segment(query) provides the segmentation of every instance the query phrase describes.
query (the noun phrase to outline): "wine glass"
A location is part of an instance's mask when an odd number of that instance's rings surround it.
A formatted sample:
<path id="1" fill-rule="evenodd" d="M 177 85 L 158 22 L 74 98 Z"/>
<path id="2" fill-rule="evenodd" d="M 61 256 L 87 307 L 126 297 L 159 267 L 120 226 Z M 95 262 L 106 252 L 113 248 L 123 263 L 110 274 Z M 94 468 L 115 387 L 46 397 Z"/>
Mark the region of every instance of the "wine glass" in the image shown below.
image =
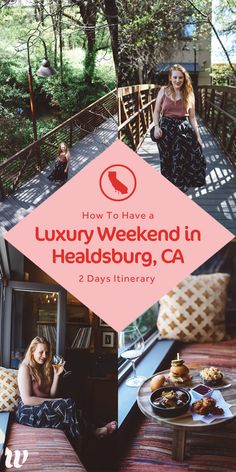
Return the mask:
<path id="1" fill-rule="evenodd" d="M 131 361 L 133 369 L 133 375 L 126 380 L 126 385 L 132 387 L 137 387 L 141 385 L 146 378 L 142 376 L 137 376 L 135 364 L 135 360 L 143 354 L 145 344 L 142 336 L 140 332 L 136 326 L 126 328 L 124 331 L 119 333 L 119 344 L 120 354 L 123 358 Z"/>
<path id="2" fill-rule="evenodd" d="M 52 361 L 52 365 L 56 367 L 57 370 L 61 365 L 63 365 L 65 361 L 63 357 L 61 355 L 55 354 L 53 357 Z M 63 376 L 64 378 L 68 376 L 73 372 L 71 371 L 67 371 L 64 367 Z"/>

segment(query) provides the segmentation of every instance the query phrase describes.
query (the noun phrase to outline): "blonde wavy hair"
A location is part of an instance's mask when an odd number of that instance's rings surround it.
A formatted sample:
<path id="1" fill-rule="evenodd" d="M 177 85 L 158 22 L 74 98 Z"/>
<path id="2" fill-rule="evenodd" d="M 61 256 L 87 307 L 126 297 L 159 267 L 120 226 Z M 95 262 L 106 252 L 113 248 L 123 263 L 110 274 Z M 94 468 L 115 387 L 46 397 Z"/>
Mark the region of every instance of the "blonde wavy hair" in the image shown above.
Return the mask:
<path id="1" fill-rule="evenodd" d="M 52 383 L 52 375 L 53 371 L 52 364 L 52 350 L 51 345 L 47 339 L 43 337 L 36 336 L 31 342 L 26 352 L 24 360 L 30 369 L 30 373 L 32 377 L 39 385 L 48 386 Z M 45 362 L 42 366 L 39 366 L 35 360 L 33 355 L 36 349 L 38 344 L 42 344 L 46 346 L 48 350 L 48 356 Z"/>
<path id="2" fill-rule="evenodd" d="M 58 147 L 57 153 L 58 157 L 60 155 L 62 151 L 61 147 L 63 144 L 66 148 L 65 153 L 67 154 L 69 150 L 69 149 L 68 145 L 64 142 L 61 142 L 59 146 Z"/>
<path id="3" fill-rule="evenodd" d="M 185 68 L 179 64 L 175 64 L 170 68 L 169 72 L 169 76 L 168 78 L 169 82 L 166 88 L 170 94 L 171 98 L 175 100 L 175 91 L 171 81 L 172 76 L 172 72 L 177 71 L 181 72 L 182 73 L 184 77 L 184 81 L 181 90 L 183 100 L 186 111 L 188 111 L 191 107 L 193 103 L 194 94 L 190 76 L 189 75 Z"/>

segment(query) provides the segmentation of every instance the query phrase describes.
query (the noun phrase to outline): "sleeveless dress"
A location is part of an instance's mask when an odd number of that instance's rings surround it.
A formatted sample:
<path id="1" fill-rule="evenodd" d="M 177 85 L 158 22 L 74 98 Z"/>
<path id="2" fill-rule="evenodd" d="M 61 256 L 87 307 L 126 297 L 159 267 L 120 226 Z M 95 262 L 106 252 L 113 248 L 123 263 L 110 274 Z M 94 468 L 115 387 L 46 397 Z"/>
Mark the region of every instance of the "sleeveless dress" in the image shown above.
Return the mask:
<path id="1" fill-rule="evenodd" d="M 187 192 L 189 188 L 205 186 L 206 168 L 206 163 L 201 146 L 198 141 L 194 130 L 191 125 L 186 115 L 184 104 L 182 99 L 174 101 L 166 95 L 164 95 L 161 112 L 160 127 L 162 131 L 162 137 L 156 140 L 160 156 L 161 168 L 161 174 L 165 177 L 182 191 Z"/>
<path id="2" fill-rule="evenodd" d="M 64 398 L 56 399 L 52 399 L 50 400 L 46 400 L 42 404 L 34 406 L 25 405 L 21 399 L 19 403 L 15 414 L 16 420 L 19 424 L 40 428 L 50 428 L 63 430 L 70 438 L 78 438 L 80 435 L 80 425 L 77 416 L 76 402 L 70 398 L 62 399 Z M 46 389 L 43 392 L 36 381 L 32 379 L 32 394 L 36 397 L 43 397 L 48 398 L 50 388 Z"/>
<path id="3" fill-rule="evenodd" d="M 67 181 L 68 175 L 68 170 L 66 173 L 65 171 L 67 164 L 67 160 L 66 155 L 65 153 L 61 153 L 57 158 L 54 168 L 50 175 L 48 177 L 49 180 L 52 181 L 58 181 L 64 183 Z"/>

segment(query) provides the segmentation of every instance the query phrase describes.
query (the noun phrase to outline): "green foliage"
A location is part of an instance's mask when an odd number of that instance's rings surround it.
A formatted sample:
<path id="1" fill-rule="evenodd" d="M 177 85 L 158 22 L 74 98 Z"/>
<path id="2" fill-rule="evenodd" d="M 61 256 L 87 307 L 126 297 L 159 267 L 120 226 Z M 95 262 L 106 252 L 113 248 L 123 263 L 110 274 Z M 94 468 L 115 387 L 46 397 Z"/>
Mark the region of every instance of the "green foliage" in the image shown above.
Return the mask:
<path id="1" fill-rule="evenodd" d="M 221 27 L 221 31 L 226 32 L 224 33 L 236 34 L 236 4 L 235 0 L 221 0 L 217 2 L 215 2 L 215 6 L 214 15 L 216 16 L 217 20 Z"/>
<path id="2" fill-rule="evenodd" d="M 157 304 L 156 304 L 151 307 L 143 314 L 139 317 L 132 323 L 128 326 L 130 327 L 135 326 L 138 328 L 142 335 L 146 334 L 154 328 L 156 327 L 158 312 L 158 308 Z"/>
<path id="3" fill-rule="evenodd" d="M 11 110 L 21 105 L 26 101 L 28 96 L 27 89 L 27 77 L 23 69 L 20 64 L 16 65 L 11 58 L 3 58 L 0 63 L 0 88 L 1 104 Z"/>
<path id="4" fill-rule="evenodd" d="M 40 117 L 37 121 L 37 126 L 38 138 L 39 138 L 43 136 L 48 132 L 53 129 L 58 125 L 58 119 L 50 116 L 48 119 L 40 119 Z M 30 122 L 30 123 L 32 127 L 31 120 Z"/>
<path id="5" fill-rule="evenodd" d="M 232 70 L 228 65 L 224 64 L 215 64 L 217 65 L 213 65 L 212 69 L 212 73 L 211 73 L 213 85 L 235 85 L 235 79 Z"/>
<path id="6" fill-rule="evenodd" d="M 30 121 L 20 116 L 1 107 L 0 110 L 0 134 L 1 148 L 0 161 L 5 158 L 9 157 L 17 152 L 22 148 L 26 147 L 29 142 L 32 142 L 33 138 L 32 125 Z"/>
<path id="7" fill-rule="evenodd" d="M 37 24 L 34 19 L 33 9 L 25 7 L 6 7 L 1 9 L 1 47 L 3 52 L 11 50 L 15 44 L 19 44 L 19 40 L 29 34 L 29 28 L 34 28 Z"/>
<path id="8" fill-rule="evenodd" d="M 95 76 L 94 79 L 93 83 L 90 85 L 83 83 L 80 84 L 80 88 L 78 96 L 79 97 L 80 109 L 82 109 L 100 98 L 108 92 L 106 85 L 100 78 Z"/>
<path id="9" fill-rule="evenodd" d="M 205 34 L 206 24 L 198 21 L 198 14 L 190 8 L 188 0 L 184 0 L 181 2 L 173 2 L 173 0 L 158 0 L 155 2 L 148 0 L 141 2 L 137 0 L 118 0 L 120 15 L 120 57 L 119 80 L 119 86 L 131 85 L 140 82 L 140 79 L 147 83 L 150 78 L 150 73 L 154 65 L 160 62 L 170 62 L 170 58 L 178 48 L 183 46 L 180 42 L 181 35 L 184 27 L 191 17 L 194 22 L 196 19 L 196 34 Z M 209 0 L 195 0 L 195 3 L 203 9 L 205 13 L 209 13 Z"/>
<path id="10" fill-rule="evenodd" d="M 9 157 L 13 155 L 25 147 L 33 141 L 33 134 L 32 123 L 31 119 L 25 117 L 18 114 L 14 111 L 10 112 L 2 106 L 0 106 L 0 136 L 1 148 L 0 161 Z M 55 118 L 51 118 L 47 121 L 39 119 L 37 121 L 37 129 L 39 138 L 44 135 L 58 124 L 58 120 Z"/>
<path id="11" fill-rule="evenodd" d="M 61 118 L 62 120 L 67 118 L 75 113 L 77 109 L 78 95 L 78 91 L 79 85 L 82 79 L 81 73 L 77 74 L 74 69 L 66 64 L 64 64 L 63 71 L 63 80 L 62 84 L 60 75 L 54 76 L 49 79 L 44 81 L 43 85 L 43 89 L 51 106 L 60 109 Z"/>
<path id="12" fill-rule="evenodd" d="M 93 82 L 89 84 L 86 83 L 83 70 L 78 73 L 72 66 L 65 62 L 63 69 L 63 81 L 61 84 L 61 79 L 59 75 L 53 77 L 44 81 L 42 89 L 46 94 L 51 106 L 59 109 L 61 118 L 63 120 L 68 118 L 99 98 L 105 94 L 115 86 L 114 75 L 110 73 L 108 77 L 105 71 L 102 78 L 100 72 L 97 68 L 95 74 L 94 72 Z"/>
<path id="13" fill-rule="evenodd" d="M 59 67 L 59 38 L 57 30 L 57 48 L 55 48 L 55 36 L 53 32 L 53 22 L 56 16 L 51 14 L 53 8 L 57 15 L 58 3 L 54 0 L 45 0 L 37 5 L 45 5 L 44 22 L 40 21 L 40 12 L 35 13 L 34 7 L 5 7 L 1 9 L 0 50 L 1 61 L 0 66 L 0 125 L 1 152 L 0 160 L 12 155 L 29 144 L 33 141 L 32 123 L 30 112 L 27 73 L 27 40 L 31 34 L 35 34 L 30 41 L 30 58 L 32 69 L 38 133 L 39 137 L 51 130 L 60 122 L 68 118 L 106 93 L 115 86 L 115 76 L 112 56 L 108 54 L 109 58 L 108 62 L 95 61 L 100 55 L 100 49 L 105 55 L 110 49 L 108 28 L 97 28 L 93 53 L 88 53 L 88 49 L 86 32 L 81 26 L 83 22 L 78 5 L 68 6 L 68 2 L 61 1 L 65 10 L 74 21 L 67 17 L 63 17 L 63 78 L 62 82 Z M 47 79 L 43 79 L 37 76 L 37 71 L 44 55 L 43 43 L 37 38 L 38 34 L 45 40 L 49 59 L 52 64 L 56 61 L 58 74 Z M 101 11 L 97 15 L 98 24 L 105 24 L 104 16 Z M 82 60 L 75 55 L 82 56 Z M 90 21 L 88 16 L 86 21 Z"/>
<path id="14" fill-rule="evenodd" d="M 104 54 L 104 52 L 102 53 L 98 53 L 97 56 L 96 66 L 95 71 L 94 78 L 95 82 L 100 80 L 101 85 L 101 87 L 103 83 L 102 91 L 103 89 L 105 94 L 106 93 L 110 90 L 114 89 L 116 86 L 116 80 L 114 67 L 111 52 L 109 51 Z"/>
<path id="15" fill-rule="evenodd" d="M 95 49 L 92 51 L 86 51 L 85 57 L 84 60 L 84 69 L 83 73 L 85 82 L 89 85 L 93 82 L 94 75 L 96 63 L 96 51 Z"/>

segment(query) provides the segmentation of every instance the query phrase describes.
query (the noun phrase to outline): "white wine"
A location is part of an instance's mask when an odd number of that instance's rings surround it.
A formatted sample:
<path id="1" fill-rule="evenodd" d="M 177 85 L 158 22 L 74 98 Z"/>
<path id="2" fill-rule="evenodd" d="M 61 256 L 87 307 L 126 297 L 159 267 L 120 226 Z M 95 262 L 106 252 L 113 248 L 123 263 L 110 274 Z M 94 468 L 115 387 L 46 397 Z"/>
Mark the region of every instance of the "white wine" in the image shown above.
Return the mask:
<path id="1" fill-rule="evenodd" d="M 61 366 L 61 364 L 52 364 L 52 366 L 56 368 L 56 371 L 58 371 Z"/>
<path id="2" fill-rule="evenodd" d="M 131 359 L 136 359 L 142 354 L 143 350 L 137 349 L 133 349 L 125 351 L 121 354 L 121 358 L 122 357 L 126 359 L 133 360 Z"/>

